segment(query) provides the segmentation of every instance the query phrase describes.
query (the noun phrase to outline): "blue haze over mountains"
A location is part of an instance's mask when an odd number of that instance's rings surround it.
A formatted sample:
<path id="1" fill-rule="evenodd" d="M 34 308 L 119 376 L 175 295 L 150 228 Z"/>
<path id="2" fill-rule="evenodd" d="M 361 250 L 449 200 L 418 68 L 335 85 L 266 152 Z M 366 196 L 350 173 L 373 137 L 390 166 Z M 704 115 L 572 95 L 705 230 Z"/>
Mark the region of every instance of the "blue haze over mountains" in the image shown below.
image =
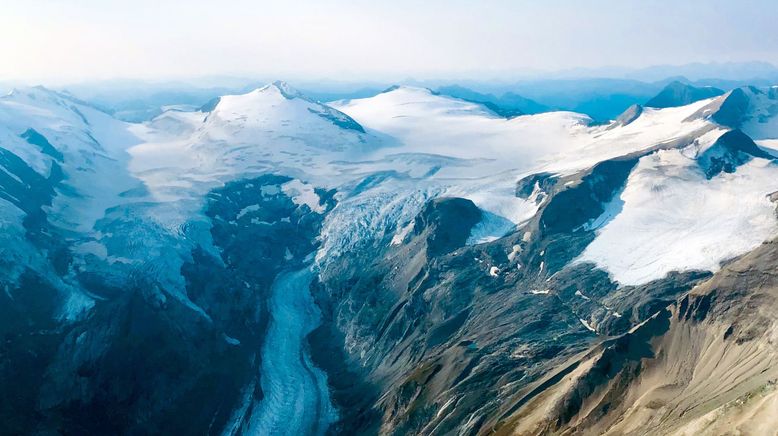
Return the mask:
<path id="1" fill-rule="evenodd" d="M 544 74 L 535 73 L 519 74 L 516 79 L 493 80 L 488 77 L 457 80 L 449 79 L 432 79 L 424 80 L 409 78 L 392 82 L 342 82 L 331 80 L 289 80 L 291 84 L 311 98 L 324 102 L 373 96 L 391 86 L 399 84 L 425 87 L 442 94 L 484 104 L 500 115 L 509 116 L 539 113 L 554 110 L 566 110 L 587 114 L 596 121 L 612 120 L 633 104 L 645 104 L 669 84 L 676 81 L 699 87 L 709 86 L 725 90 L 747 85 L 764 86 L 778 82 L 778 68 L 768 63 L 760 62 L 742 63 L 699 63 L 676 66 L 655 66 L 639 69 L 616 68 L 576 69 Z M 164 108 L 177 107 L 183 110 L 194 109 L 221 95 L 245 93 L 277 78 L 248 78 L 223 76 L 160 82 L 148 82 L 137 80 L 113 80 L 78 83 L 58 88 L 91 103 L 123 120 L 135 122 L 148 120 L 161 113 Z M 9 90 L 14 84 L 0 84 L 0 90 Z"/>

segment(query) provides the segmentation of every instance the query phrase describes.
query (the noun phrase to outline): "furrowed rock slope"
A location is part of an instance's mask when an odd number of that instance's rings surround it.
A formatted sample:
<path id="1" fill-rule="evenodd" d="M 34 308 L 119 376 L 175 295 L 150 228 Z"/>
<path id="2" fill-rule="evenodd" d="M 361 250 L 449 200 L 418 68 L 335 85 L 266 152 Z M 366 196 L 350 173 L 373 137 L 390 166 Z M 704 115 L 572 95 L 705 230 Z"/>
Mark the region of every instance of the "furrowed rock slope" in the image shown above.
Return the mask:
<path id="1" fill-rule="evenodd" d="M 587 353 L 564 364 L 574 368 L 565 379 L 545 380 L 548 384 L 544 391 L 499 424 L 500 434 L 707 434 L 771 434 L 778 424 L 774 415 L 778 374 L 775 364 L 778 351 L 775 343 L 777 291 L 776 260 L 778 245 L 773 241 L 730 263 L 712 277 L 626 334 L 603 342 Z"/>

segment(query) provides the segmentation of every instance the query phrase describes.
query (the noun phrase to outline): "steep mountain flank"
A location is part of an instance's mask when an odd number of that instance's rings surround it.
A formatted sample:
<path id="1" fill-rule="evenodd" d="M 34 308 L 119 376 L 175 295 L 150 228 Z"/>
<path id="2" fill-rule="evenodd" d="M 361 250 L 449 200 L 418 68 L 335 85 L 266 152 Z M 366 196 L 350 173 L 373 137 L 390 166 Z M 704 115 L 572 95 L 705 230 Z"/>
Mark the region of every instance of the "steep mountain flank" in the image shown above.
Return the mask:
<path id="1" fill-rule="evenodd" d="M 352 375 L 365 382 L 364 388 L 334 383 L 335 397 L 341 409 L 349 411 L 340 429 L 355 429 L 359 432 L 442 434 L 457 432 L 467 434 L 485 431 L 522 403 L 527 387 L 584 350 L 602 334 L 620 333 L 650 316 L 708 274 L 695 272 L 673 275 L 640 287 L 620 287 L 592 265 L 571 263 L 594 236 L 594 230 L 584 225 L 602 214 L 606 205 L 623 185 L 637 158 L 604 162 L 579 175 L 543 185 L 552 186 L 535 219 L 512 234 L 489 244 L 464 246 L 467 217 L 468 203 L 460 199 L 432 200 L 414 221 L 412 233 L 400 244 L 389 244 L 387 239 L 374 243 L 371 257 L 349 257 L 329 264 L 321 273 L 317 296 L 324 309 L 326 327 L 332 337 L 339 337 L 346 354 L 341 359 Z M 363 394 L 376 391 L 384 394 L 366 402 Z M 333 366 L 332 357 L 318 356 L 325 366 Z"/>
<path id="2" fill-rule="evenodd" d="M 718 96 L 724 94 L 723 90 L 712 87 L 697 87 L 678 81 L 673 81 L 666 86 L 660 93 L 645 103 L 645 107 L 662 108 L 684 106 L 702 100 Z"/>
<path id="3" fill-rule="evenodd" d="M 777 393 L 778 370 L 774 364 L 778 350 L 774 342 L 777 322 L 778 278 L 775 265 L 778 254 L 778 242 L 769 242 L 729 264 L 711 278 L 628 333 L 600 344 L 564 365 L 576 368 L 564 379 L 546 379 L 544 393 L 523 406 L 499 425 L 501 434 L 721 434 L 734 431 L 744 434 L 768 434 L 778 426 L 773 411 Z"/>
<path id="4" fill-rule="evenodd" d="M 733 130 L 724 134 L 710 147 L 698 156 L 698 160 L 706 175 L 709 179 L 717 174 L 721 172 L 734 173 L 737 167 L 745 163 L 754 157 L 773 160 L 772 156 L 758 147 L 752 139 L 739 130 Z"/>
<path id="5" fill-rule="evenodd" d="M 643 112 L 643 108 L 641 105 L 635 104 L 626 109 L 623 113 L 619 115 L 609 127 L 610 128 L 620 127 L 625 126 L 631 123 L 637 119 Z"/>
<path id="6" fill-rule="evenodd" d="M 778 112 L 778 95 L 773 87 L 766 89 L 749 86 L 735 89 L 715 99 L 691 116 L 688 120 L 703 118 L 707 118 L 720 125 L 733 129 L 739 129 L 756 140 L 774 137 Z"/>

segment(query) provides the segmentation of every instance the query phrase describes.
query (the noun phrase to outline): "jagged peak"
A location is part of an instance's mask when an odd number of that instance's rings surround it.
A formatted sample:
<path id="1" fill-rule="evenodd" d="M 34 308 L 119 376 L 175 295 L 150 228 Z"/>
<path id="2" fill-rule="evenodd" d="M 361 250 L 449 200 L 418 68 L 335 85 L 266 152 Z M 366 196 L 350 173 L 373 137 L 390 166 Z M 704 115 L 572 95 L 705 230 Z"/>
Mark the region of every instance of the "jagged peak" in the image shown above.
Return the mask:
<path id="1" fill-rule="evenodd" d="M 748 116 L 748 110 L 752 97 L 756 95 L 750 87 L 741 87 L 732 90 L 722 96 L 717 106 L 711 116 L 712 120 L 721 125 L 730 127 L 735 129 L 740 128 Z"/>
<path id="2" fill-rule="evenodd" d="M 615 121 L 608 127 L 613 128 L 627 125 L 631 123 L 640 117 L 644 109 L 642 105 L 638 104 L 634 104 L 629 107 L 621 114 L 617 117 Z"/>
<path id="3" fill-rule="evenodd" d="M 733 89 L 714 99 L 691 116 L 686 121 L 703 118 L 708 119 L 720 125 L 734 129 L 740 129 L 744 123 L 752 117 L 752 106 L 759 106 L 761 100 L 763 104 L 765 99 L 774 99 L 778 98 L 778 92 L 773 95 L 772 90 L 767 90 L 748 85 Z"/>
<path id="4" fill-rule="evenodd" d="M 34 85 L 36 86 L 20 87 L 15 87 L 4 96 L 10 98 L 26 98 L 33 99 L 46 98 L 50 99 L 60 97 L 71 97 L 50 89 L 42 85 Z"/>

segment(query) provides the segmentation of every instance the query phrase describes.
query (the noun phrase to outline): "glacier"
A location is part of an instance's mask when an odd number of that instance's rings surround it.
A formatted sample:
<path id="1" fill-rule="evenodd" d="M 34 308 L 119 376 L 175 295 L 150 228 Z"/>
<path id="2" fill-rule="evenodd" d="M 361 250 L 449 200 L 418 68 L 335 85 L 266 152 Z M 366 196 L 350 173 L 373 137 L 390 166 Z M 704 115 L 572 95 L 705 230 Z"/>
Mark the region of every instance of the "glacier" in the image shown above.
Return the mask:
<path id="1" fill-rule="evenodd" d="M 245 401 L 234 409 L 233 429 L 254 434 L 278 433 L 323 434 L 339 417 L 330 394 L 325 372 L 314 365 L 307 340 L 322 316 L 310 290 L 318 275 L 345 257 L 377 248 L 401 250 L 424 230 L 413 224 L 430 200 L 453 198 L 469 199 L 482 215 L 465 240 L 468 247 L 490 244 L 481 275 L 496 284 L 520 270 L 520 248 L 546 229 L 528 229 L 551 198 L 538 174 L 553 182 L 554 193 L 576 190 L 597 164 L 622 159 L 635 160 L 622 186 L 613 187 L 614 197 L 601 203 L 604 212 L 580 228 L 594 233 L 575 262 L 596 268 L 622 286 L 640 286 L 679 272 L 718 271 L 721 263 L 751 250 L 778 234 L 773 194 L 778 190 L 778 168 L 770 156 L 708 153 L 725 134 L 741 130 L 765 148 L 777 141 L 774 100 L 768 91 L 747 90 L 749 116 L 730 126 L 713 118 L 733 93 L 670 108 L 644 108 L 629 123 L 597 124 L 585 115 L 560 111 L 505 119 L 482 105 L 436 94 L 427 89 L 401 86 L 368 98 L 322 103 L 308 98 L 281 81 L 244 94 L 221 97 L 210 106 L 191 111 L 169 109 L 146 123 L 126 123 L 70 96 L 40 88 L 22 89 L 0 98 L 0 145 L 8 154 L 0 163 L 0 249 L 3 284 L 21 281 L 26 271 L 35 271 L 56 289 L 57 318 L 67 323 L 87 320 L 94 309 L 110 302 L 116 289 L 133 288 L 161 308 L 181 304 L 199 326 L 220 326 L 220 301 L 192 291 L 192 278 L 184 272 L 198 261 L 209 258 L 208 268 L 235 272 L 235 253 L 248 248 L 228 246 L 242 230 L 278 226 L 283 237 L 258 232 L 255 243 L 271 245 L 278 261 L 295 267 L 275 271 L 265 309 L 270 320 L 262 344 L 256 348 L 262 371 L 244 387 Z M 268 280 L 241 263 L 246 280 L 232 292 L 252 292 Z M 240 348 L 249 342 L 224 326 L 218 346 Z M 103 276 L 111 289 L 87 289 L 80 281 Z M 537 259 L 539 277 L 555 260 L 542 250 Z M 278 216 L 263 215 L 266 201 L 282 203 Z M 705 171 L 711 157 L 726 159 L 720 172 Z M 517 232 L 528 236 L 499 248 L 501 237 Z M 593 319 L 577 318 L 589 334 L 601 331 Z M 21 197 L 28 187 L 37 189 L 36 205 Z M 530 196 L 519 193 L 521 180 L 533 180 Z M 310 224 L 317 234 L 303 237 L 294 232 Z M 310 252 L 296 251 L 291 241 L 299 237 Z M 43 213 L 39 228 L 31 228 L 36 207 Z M 349 335 L 349 351 L 367 352 Z M 530 291 L 530 295 L 556 293 L 546 286 Z M 274 183 L 253 185 L 264 176 L 279 177 Z M 63 267 L 56 255 L 73 257 Z M 455 325 L 464 314 L 445 319 Z M 264 396 L 252 397 L 257 385 Z M 230 210 L 209 209 L 215 203 Z"/>

